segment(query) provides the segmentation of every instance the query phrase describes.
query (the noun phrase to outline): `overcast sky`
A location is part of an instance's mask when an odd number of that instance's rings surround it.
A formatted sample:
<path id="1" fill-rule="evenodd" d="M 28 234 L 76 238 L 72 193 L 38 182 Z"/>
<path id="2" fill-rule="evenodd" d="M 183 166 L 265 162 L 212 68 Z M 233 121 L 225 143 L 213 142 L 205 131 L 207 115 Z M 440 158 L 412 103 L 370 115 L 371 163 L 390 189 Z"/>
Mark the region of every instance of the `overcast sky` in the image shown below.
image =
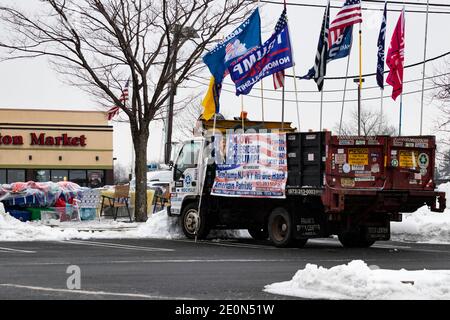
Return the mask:
<path id="1" fill-rule="evenodd" d="M 3 92 L 0 107 L 15 108 L 32 108 L 102 110 L 88 94 L 65 84 L 62 77 L 52 70 L 45 59 L 10 61 L 0 63 L 0 86 Z M 324 9 L 288 6 L 288 17 L 297 75 L 303 75 L 313 66 Z M 372 73 L 376 71 L 377 40 L 380 26 L 383 4 L 380 0 L 380 4 L 363 4 L 363 6 L 379 10 L 363 11 L 363 73 Z M 418 7 L 407 6 L 406 21 L 406 45 L 405 52 L 406 66 L 423 60 L 425 24 L 425 14 L 408 12 L 408 9 L 418 9 Z M 450 38 L 448 34 L 450 14 L 430 14 L 427 58 L 433 57 L 450 51 Z M 319 130 L 320 93 L 316 92 L 299 93 L 300 107 L 300 129 Z M 403 125 L 402 134 L 407 135 L 419 135 L 421 93 L 417 93 L 403 96 Z M 114 155 L 120 163 L 127 165 L 131 162 L 131 141 L 128 126 L 124 124 L 114 124 Z M 235 96 L 231 80 L 227 77 L 221 97 L 221 110 L 228 115 L 238 115 L 240 111 L 241 99 Z M 282 5 L 262 4 L 261 11 L 263 30 L 263 42 L 269 37 L 282 10 Z M 433 134 L 435 122 L 439 114 L 437 109 L 438 103 L 431 101 L 431 91 L 425 91 L 424 134 Z M 244 97 L 244 105 L 250 119 L 261 120 L 260 84 L 256 84 L 249 96 Z M 163 138 L 162 123 L 152 124 L 148 153 L 149 161 L 160 157 Z M 339 120 L 342 102 L 324 103 L 323 128 L 332 129 Z M 281 102 L 266 99 L 264 103 L 266 120 L 281 121 Z M 380 89 L 375 89 L 363 90 L 362 97 L 378 99 L 363 102 L 363 109 L 380 110 Z M 397 127 L 399 118 L 399 102 L 394 102 L 389 98 L 384 100 L 384 110 L 390 122 Z M 327 77 L 345 76 L 347 59 L 341 59 L 328 64 Z M 354 42 L 350 62 L 349 75 L 358 74 L 357 27 L 354 32 Z M 386 51 L 399 16 L 400 12 L 388 12 Z M 426 76 L 446 72 L 444 60 L 440 59 L 427 64 Z M 292 121 L 297 128 L 296 103 L 286 102 L 286 121 Z M 405 81 L 422 78 L 422 66 L 405 69 Z M 344 88 L 344 80 L 330 80 L 325 82 L 324 90 L 339 90 Z M 297 81 L 297 86 L 300 91 L 317 91 L 315 81 Z M 205 84 L 192 83 L 201 94 L 207 89 L 209 75 L 206 70 L 199 81 Z M 404 92 L 421 90 L 421 81 L 405 84 Z M 349 118 L 349 113 L 357 108 L 357 102 L 347 102 L 345 106 L 344 120 Z M 342 100 L 342 92 L 324 94 L 324 101 Z M 287 3 L 326 4 L 326 0 L 291 0 Z M 264 93 L 265 98 L 281 99 L 281 92 L 269 92 Z M 272 77 L 264 79 L 264 88 L 273 90 Z M 364 87 L 376 86 L 375 77 L 368 77 Z M 347 91 L 347 100 L 357 99 L 357 91 Z M 294 84 L 292 79 L 288 79 L 286 89 L 293 90 Z M 38 0 L 31 0 L 26 2 L 30 8 L 37 5 Z M 295 100 L 294 93 L 286 93 L 286 99 Z M 343 5 L 343 1 L 331 1 L 332 5 Z M 392 89 L 387 87 L 384 94 L 389 97 Z M 0 5 L 11 3 L 11 0 L 0 0 Z M 426 81 L 425 88 L 433 87 L 433 83 Z M 356 85 L 349 81 L 348 88 L 355 89 Z M 450 12 L 450 9 L 433 8 L 434 10 Z M 401 9 L 400 5 L 391 5 L 390 9 Z M 426 3 L 426 0 L 408 0 L 419 3 Z M 450 4 L 449 0 L 431 1 Z M 338 10 L 332 9 L 331 21 Z M 231 25 L 224 35 L 236 27 Z M 286 74 L 293 74 L 293 70 L 289 69 Z"/>

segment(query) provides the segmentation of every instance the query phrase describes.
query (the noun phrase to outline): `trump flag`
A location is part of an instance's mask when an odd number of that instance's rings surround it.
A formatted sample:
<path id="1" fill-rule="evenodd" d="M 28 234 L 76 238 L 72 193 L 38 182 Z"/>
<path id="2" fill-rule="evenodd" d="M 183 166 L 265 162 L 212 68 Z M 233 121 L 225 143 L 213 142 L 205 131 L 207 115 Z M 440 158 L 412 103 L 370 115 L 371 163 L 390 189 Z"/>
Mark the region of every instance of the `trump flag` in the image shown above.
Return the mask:
<path id="1" fill-rule="evenodd" d="M 292 52 L 289 34 L 289 30 L 285 22 L 283 27 L 278 29 L 264 44 L 250 51 L 232 62 L 228 68 L 231 77 L 236 87 L 236 95 L 247 94 L 251 91 L 252 87 L 263 78 L 271 75 L 293 66 Z"/>

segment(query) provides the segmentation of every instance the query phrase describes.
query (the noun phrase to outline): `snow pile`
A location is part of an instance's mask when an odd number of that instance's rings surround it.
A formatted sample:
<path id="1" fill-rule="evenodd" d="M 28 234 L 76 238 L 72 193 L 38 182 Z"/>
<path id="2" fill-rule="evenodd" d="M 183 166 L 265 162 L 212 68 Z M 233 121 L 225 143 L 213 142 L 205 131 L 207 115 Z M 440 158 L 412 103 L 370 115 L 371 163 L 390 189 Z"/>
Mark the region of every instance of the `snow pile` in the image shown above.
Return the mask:
<path id="1" fill-rule="evenodd" d="M 391 222 L 391 239 L 399 241 L 423 242 L 434 243 L 450 243 L 450 183 L 445 183 L 438 186 L 438 191 L 446 192 L 447 208 L 443 213 L 432 212 L 427 206 L 423 206 L 413 213 L 403 213 L 403 222 Z"/>
<path id="2" fill-rule="evenodd" d="M 312 264 L 307 264 L 303 270 L 299 270 L 290 281 L 276 283 L 265 286 L 264 290 L 269 293 L 315 299 L 327 299 L 388 300 L 424 300 L 433 299 L 450 300 L 450 270 L 420 270 L 416 271 L 379 269 L 375 267 L 369 267 L 364 261 L 355 260 L 345 265 L 340 265 L 328 269 Z"/>
<path id="3" fill-rule="evenodd" d="M 56 224 L 53 228 L 40 222 L 22 222 L 5 213 L 4 206 L 0 202 L 0 241 L 55 241 L 75 239 L 109 239 L 144 238 L 158 238 L 169 239 L 182 238 L 183 235 L 176 218 L 168 217 L 166 211 L 161 211 L 152 215 L 147 222 L 142 224 L 134 223 L 126 223 L 108 220 L 102 221 L 72 222 L 64 222 L 60 223 L 53 220 L 51 224 Z"/>
<path id="4" fill-rule="evenodd" d="M 175 239 L 185 238 L 180 226 L 179 221 L 177 217 L 169 217 L 165 210 L 156 213 L 151 216 L 146 223 L 128 223 L 110 220 L 74 222 L 61 222 L 54 220 L 49 221 L 50 226 L 43 222 L 39 221 L 28 222 L 24 223 L 14 218 L 5 212 L 3 205 L 0 201 L 0 241 L 58 241 L 76 239 L 86 240 L 91 239 L 136 239 L 140 238 Z M 247 231 L 237 230 L 213 230 L 208 237 L 209 239 L 214 238 L 246 238 L 250 237 Z"/>

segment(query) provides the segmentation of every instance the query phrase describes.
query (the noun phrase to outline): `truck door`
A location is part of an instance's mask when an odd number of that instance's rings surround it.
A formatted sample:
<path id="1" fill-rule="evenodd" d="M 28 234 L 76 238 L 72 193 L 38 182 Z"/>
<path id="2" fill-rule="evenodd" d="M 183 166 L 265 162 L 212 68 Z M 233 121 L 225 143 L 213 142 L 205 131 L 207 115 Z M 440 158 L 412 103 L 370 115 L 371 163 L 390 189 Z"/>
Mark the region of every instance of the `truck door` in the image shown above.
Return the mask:
<path id="1" fill-rule="evenodd" d="M 184 199 L 189 196 L 196 197 L 199 193 L 199 177 L 197 165 L 198 164 L 201 147 L 201 141 L 191 140 L 185 143 L 181 148 L 174 164 L 173 169 L 173 184 L 171 190 L 171 214 L 178 215 L 181 213 L 181 207 Z"/>

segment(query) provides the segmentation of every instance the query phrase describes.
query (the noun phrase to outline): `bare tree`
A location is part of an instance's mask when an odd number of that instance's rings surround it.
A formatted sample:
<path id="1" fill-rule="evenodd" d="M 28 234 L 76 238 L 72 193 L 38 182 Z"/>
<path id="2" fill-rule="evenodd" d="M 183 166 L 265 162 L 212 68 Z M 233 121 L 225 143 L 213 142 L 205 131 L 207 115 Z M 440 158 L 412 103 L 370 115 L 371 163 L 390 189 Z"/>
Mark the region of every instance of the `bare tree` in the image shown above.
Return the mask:
<path id="1" fill-rule="evenodd" d="M 193 136 L 193 130 L 196 124 L 202 113 L 203 109 L 201 105 L 201 101 L 195 101 L 187 105 L 181 110 L 175 114 L 174 119 L 174 126 L 176 130 L 175 135 L 175 141 L 181 142 L 182 141 Z"/>
<path id="2" fill-rule="evenodd" d="M 146 152 L 149 135 L 149 125 L 176 90 L 191 74 L 197 74 L 203 66 L 200 58 L 212 41 L 224 28 L 239 24 L 256 4 L 247 0 L 199 0 L 195 1 L 187 0 L 41 0 L 39 12 L 32 13 L 9 5 L 0 7 L 0 24 L 9 31 L 0 35 L 0 48 L 4 49 L 4 59 L 47 57 L 55 68 L 66 76 L 71 83 L 93 94 L 104 107 L 119 106 L 129 120 L 135 153 L 136 197 L 136 221 L 143 221 L 147 220 L 146 207 L 146 181 L 147 159 Z M 126 104 L 119 100 L 126 79 L 130 79 L 130 102 Z"/>
<path id="3" fill-rule="evenodd" d="M 450 132 L 450 61 L 447 61 L 435 72 L 443 75 L 432 78 L 433 85 L 436 89 L 432 92 L 432 98 L 440 102 L 438 106 L 440 114 L 436 122 L 436 130 L 440 132 L 445 136 L 440 138 L 444 144 L 449 144 L 448 139 L 448 135 Z M 442 70 L 446 70 L 448 72 L 443 73 Z"/>
<path id="4" fill-rule="evenodd" d="M 396 134 L 397 130 L 394 126 L 389 123 L 384 115 L 379 112 L 374 112 L 366 109 L 361 110 L 361 132 L 363 136 L 383 135 L 387 135 L 392 136 Z M 341 130 L 341 135 L 348 136 L 358 135 L 358 115 L 356 111 L 352 112 L 350 121 L 343 123 Z M 339 133 L 339 123 L 337 123 L 334 130 Z"/>
<path id="5" fill-rule="evenodd" d="M 114 168 L 114 181 L 116 184 L 120 184 L 127 183 L 130 181 L 129 178 L 129 168 L 128 168 L 122 164 L 118 163 L 115 163 Z"/>

